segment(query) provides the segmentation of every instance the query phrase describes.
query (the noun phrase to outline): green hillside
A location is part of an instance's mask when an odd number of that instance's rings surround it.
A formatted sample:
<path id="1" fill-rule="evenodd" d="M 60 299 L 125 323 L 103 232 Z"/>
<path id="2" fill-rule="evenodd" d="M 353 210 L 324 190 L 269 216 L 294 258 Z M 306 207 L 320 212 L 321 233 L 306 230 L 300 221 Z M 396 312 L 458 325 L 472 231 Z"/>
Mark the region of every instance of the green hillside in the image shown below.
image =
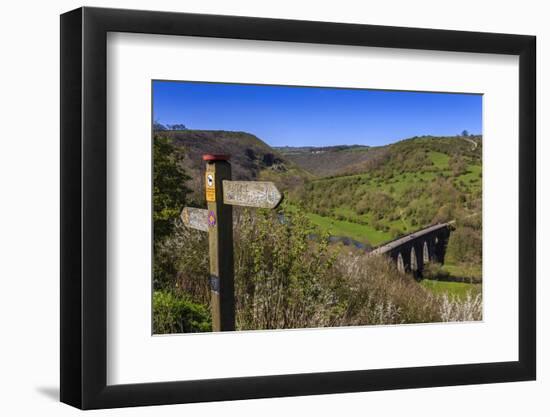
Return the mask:
<path id="1" fill-rule="evenodd" d="M 321 228 L 335 235 L 344 234 L 371 245 L 378 245 L 395 237 L 409 233 L 431 224 L 456 219 L 466 219 L 471 223 L 481 210 L 481 138 L 477 137 L 471 139 L 476 145 L 459 137 L 447 138 L 424 137 L 406 140 L 381 148 L 372 148 L 369 152 L 378 152 L 376 157 L 349 167 L 344 175 L 317 178 L 303 184 L 302 188 L 293 192 L 290 197 L 291 203 L 306 212 L 312 221 Z"/>

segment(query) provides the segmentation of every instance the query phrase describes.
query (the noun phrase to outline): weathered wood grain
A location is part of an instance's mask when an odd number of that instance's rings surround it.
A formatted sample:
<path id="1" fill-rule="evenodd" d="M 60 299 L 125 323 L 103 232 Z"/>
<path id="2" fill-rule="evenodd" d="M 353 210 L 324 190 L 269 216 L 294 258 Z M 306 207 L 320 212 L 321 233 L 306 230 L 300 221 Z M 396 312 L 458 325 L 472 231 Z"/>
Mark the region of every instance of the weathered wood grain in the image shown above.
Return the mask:
<path id="1" fill-rule="evenodd" d="M 233 181 L 223 180 L 223 201 L 225 204 L 273 209 L 278 206 L 282 199 L 282 195 L 276 187 L 274 183 L 261 181 Z"/>
<path id="2" fill-rule="evenodd" d="M 185 226 L 195 229 L 207 232 L 209 231 L 208 226 L 208 210 L 204 209 L 189 207 L 185 207 L 182 211 L 180 216 Z"/>

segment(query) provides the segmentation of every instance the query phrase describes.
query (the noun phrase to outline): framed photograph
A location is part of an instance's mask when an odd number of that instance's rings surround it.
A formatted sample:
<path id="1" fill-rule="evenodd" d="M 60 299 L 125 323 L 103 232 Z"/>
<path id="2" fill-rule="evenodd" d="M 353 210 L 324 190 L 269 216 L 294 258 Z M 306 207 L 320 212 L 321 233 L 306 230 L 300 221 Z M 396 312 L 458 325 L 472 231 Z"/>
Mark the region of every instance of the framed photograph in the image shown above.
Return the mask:
<path id="1" fill-rule="evenodd" d="M 84 7 L 61 15 L 61 402 L 87 409 L 533 380 L 536 376 L 535 257 L 536 236 L 535 153 L 535 37 L 531 36 Z"/>

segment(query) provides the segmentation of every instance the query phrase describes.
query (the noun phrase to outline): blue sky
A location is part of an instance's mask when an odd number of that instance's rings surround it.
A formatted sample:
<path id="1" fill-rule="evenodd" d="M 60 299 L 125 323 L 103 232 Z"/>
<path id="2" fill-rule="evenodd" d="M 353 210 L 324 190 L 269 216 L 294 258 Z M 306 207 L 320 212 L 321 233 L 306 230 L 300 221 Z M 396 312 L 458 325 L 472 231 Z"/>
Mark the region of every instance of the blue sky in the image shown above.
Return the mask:
<path id="1" fill-rule="evenodd" d="M 482 134 L 482 95 L 326 88 L 296 87 L 162 81 L 153 81 L 153 119 L 164 124 L 183 124 L 190 129 L 244 131 L 254 134 L 272 146 L 324 146 L 344 144 L 383 145 L 414 136 L 428 135 L 441 136 L 455 135 L 465 130 L 474 134 Z"/>

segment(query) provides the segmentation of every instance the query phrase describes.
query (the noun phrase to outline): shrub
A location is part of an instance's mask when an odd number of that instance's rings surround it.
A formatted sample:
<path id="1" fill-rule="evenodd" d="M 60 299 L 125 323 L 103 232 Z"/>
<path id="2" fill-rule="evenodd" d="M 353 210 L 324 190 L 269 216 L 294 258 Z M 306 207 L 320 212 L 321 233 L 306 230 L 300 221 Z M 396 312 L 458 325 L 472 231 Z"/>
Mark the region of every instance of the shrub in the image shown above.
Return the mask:
<path id="1" fill-rule="evenodd" d="M 401 234 L 401 233 L 400 229 L 395 226 L 391 226 L 389 230 L 390 236 L 391 234 L 392 239 L 398 238 Z"/>
<path id="2" fill-rule="evenodd" d="M 173 264 L 166 258 L 158 258 L 158 246 L 173 233 L 174 222 L 185 205 L 187 197 L 190 191 L 185 184 L 190 178 L 177 162 L 183 159 L 183 153 L 181 149 L 173 145 L 171 138 L 155 134 L 153 141 L 153 158 L 154 162 L 153 173 L 153 225 L 154 253 L 153 272 L 155 285 L 168 280 L 175 272 Z"/>
<path id="3" fill-rule="evenodd" d="M 155 267 L 169 272 L 163 280 L 155 279 L 154 284 L 154 289 L 174 290 L 179 293 L 183 292 L 190 296 L 193 302 L 208 304 L 210 300 L 210 291 L 208 285 L 209 270 L 208 247 L 208 235 L 202 231 L 186 228 L 179 219 L 175 224 L 172 235 L 166 239 L 155 248 Z"/>
<path id="4" fill-rule="evenodd" d="M 424 263 L 424 268 L 422 274 L 424 279 L 430 279 L 437 280 L 446 279 L 450 276 L 449 272 L 444 269 L 441 264 L 434 262 L 430 262 L 425 264 Z"/>
<path id="5" fill-rule="evenodd" d="M 154 291 L 153 296 L 153 333 L 158 334 L 192 332 L 202 332 L 211 331 L 211 320 L 209 311 L 204 306 L 191 302 L 186 296 L 180 296 L 168 291 Z"/>
<path id="6" fill-rule="evenodd" d="M 468 262 L 477 263 L 481 263 L 482 249 L 482 242 L 481 233 L 470 227 L 464 226 L 458 226 L 455 231 L 451 234 L 447 249 L 447 253 L 450 258 L 463 263 Z"/>
<path id="7" fill-rule="evenodd" d="M 186 201 L 186 196 L 191 192 L 186 186 L 186 181 L 190 178 L 181 167 L 177 161 L 183 159 L 183 154 L 182 150 L 173 145 L 170 138 L 159 135 L 155 135 L 153 141 L 153 158 L 154 162 L 153 177 L 153 206 L 154 240 L 155 244 L 161 241 L 172 232 L 173 224 L 172 219 L 177 218 Z"/>
<path id="8" fill-rule="evenodd" d="M 332 272 L 333 257 L 328 253 L 328 236 L 322 235 L 315 240 L 310 237 L 317 232 L 306 217 L 298 212 L 283 212 L 284 222 L 279 222 L 275 212 L 267 210 L 244 210 L 237 220 L 238 225 L 235 229 L 235 261 L 236 312 L 237 328 L 242 329 L 265 329 L 318 327 L 331 325 L 335 317 L 341 316 L 338 295 L 335 289 L 338 285 Z"/>

